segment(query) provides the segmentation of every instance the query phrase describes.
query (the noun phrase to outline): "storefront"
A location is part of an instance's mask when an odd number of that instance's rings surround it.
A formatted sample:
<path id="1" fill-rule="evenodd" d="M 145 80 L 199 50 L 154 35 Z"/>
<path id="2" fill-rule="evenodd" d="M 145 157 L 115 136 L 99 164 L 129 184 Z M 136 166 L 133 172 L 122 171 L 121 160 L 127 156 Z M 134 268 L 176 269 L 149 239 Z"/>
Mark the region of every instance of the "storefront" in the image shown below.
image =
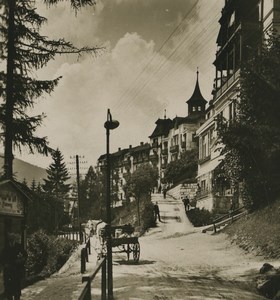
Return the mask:
<path id="1" fill-rule="evenodd" d="M 11 232 L 15 233 L 18 237 L 18 241 L 26 248 L 26 214 L 28 197 L 17 183 L 11 180 L 0 181 L 0 254 L 7 241 L 7 233 Z M 0 295 L 2 294 L 3 290 L 2 270 L 2 266 L 0 266 Z"/>

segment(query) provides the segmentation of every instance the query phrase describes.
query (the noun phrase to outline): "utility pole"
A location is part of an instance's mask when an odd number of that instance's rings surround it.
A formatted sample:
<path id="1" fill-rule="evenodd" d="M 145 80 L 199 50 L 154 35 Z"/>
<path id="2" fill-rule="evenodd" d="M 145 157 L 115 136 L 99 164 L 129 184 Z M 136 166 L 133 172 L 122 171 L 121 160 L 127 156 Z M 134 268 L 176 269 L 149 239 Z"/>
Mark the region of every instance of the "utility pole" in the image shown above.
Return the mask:
<path id="1" fill-rule="evenodd" d="M 76 174 L 77 193 L 77 220 L 78 226 L 80 243 L 83 239 L 81 227 L 81 203 L 80 184 L 80 174 L 81 176 L 80 169 L 80 164 L 87 163 L 87 161 L 80 161 L 81 158 L 84 158 L 84 156 L 74 155 L 75 156 L 70 156 L 70 159 L 75 159 L 75 162 L 70 162 L 71 165 L 75 164 L 75 168 L 74 166 L 69 169 L 71 170 L 75 170 L 75 173 L 69 173 L 72 175 Z"/>
<path id="2" fill-rule="evenodd" d="M 82 243 L 82 233 L 81 229 L 80 212 L 80 182 L 79 165 L 79 157 L 80 156 L 76 155 L 76 166 L 77 184 L 77 216 L 78 220 L 79 232 L 80 243 Z"/>

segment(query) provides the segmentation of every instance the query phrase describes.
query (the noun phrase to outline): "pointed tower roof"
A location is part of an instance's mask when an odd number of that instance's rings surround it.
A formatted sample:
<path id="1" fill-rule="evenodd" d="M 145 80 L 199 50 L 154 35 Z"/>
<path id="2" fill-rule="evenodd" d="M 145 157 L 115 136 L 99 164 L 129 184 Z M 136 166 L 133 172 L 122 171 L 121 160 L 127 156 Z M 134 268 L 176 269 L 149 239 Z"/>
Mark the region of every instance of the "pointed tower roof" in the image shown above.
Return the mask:
<path id="1" fill-rule="evenodd" d="M 197 79 L 194 91 L 191 97 L 186 102 L 186 103 L 191 104 L 206 104 L 207 102 L 202 95 L 200 89 L 199 85 L 199 81 L 198 76 L 199 76 L 199 72 L 197 69 Z"/>

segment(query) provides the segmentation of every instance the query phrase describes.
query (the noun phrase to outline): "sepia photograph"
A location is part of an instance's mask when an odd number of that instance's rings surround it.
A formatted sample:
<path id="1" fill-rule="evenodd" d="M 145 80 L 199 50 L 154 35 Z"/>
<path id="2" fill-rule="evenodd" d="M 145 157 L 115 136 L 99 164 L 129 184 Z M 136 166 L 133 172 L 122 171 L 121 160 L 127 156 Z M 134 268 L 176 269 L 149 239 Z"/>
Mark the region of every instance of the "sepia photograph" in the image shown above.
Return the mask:
<path id="1" fill-rule="evenodd" d="M 280 300 L 280 0 L 0 0 L 0 300 L 212 300 L 216 299 L 239 300 Z"/>

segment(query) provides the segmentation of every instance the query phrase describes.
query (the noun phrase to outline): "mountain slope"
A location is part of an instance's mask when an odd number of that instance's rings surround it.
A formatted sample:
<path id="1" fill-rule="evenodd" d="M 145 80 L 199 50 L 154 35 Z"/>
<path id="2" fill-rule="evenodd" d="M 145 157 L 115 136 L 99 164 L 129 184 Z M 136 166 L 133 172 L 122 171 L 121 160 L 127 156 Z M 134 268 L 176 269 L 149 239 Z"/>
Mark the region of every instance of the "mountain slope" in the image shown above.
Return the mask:
<path id="1" fill-rule="evenodd" d="M 39 182 L 43 184 L 43 178 L 47 177 L 45 169 L 31 164 L 16 158 L 15 157 L 13 164 L 13 168 L 16 179 L 20 182 L 21 182 L 25 179 L 29 185 L 30 185 L 33 180 L 34 178 L 37 184 Z M 4 172 L 2 168 L 4 163 L 4 158 L 2 154 L 0 154 L 0 173 Z"/>

